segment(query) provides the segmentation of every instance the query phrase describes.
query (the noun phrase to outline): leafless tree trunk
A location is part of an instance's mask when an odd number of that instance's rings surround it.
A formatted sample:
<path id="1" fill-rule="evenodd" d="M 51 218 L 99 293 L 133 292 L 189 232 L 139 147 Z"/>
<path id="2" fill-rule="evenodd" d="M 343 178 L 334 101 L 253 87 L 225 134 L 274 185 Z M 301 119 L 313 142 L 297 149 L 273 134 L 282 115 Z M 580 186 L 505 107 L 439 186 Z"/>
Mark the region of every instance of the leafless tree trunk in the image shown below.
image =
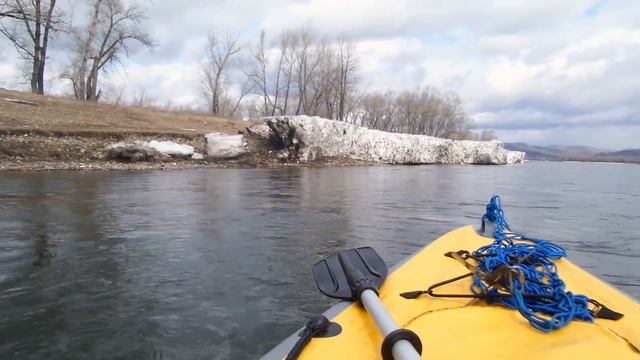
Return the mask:
<path id="1" fill-rule="evenodd" d="M 310 82 L 319 64 L 319 56 L 314 56 L 314 50 L 313 46 L 315 41 L 315 36 L 307 29 L 302 29 L 297 32 L 296 33 L 298 45 L 295 54 L 297 69 L 298 102 L 295 114 L 307 114 L 311 103 L 309 95 Z"/>
<path id="2" fill-rule="evenodd" d="M 44 94 L 44 78 L 49 40 L 52 32 L 57 31 L 62 22 L 62 18 L 55 10 L 56 0 L 43 1 L 39 0 L 8 0 L 0 3 L 0 17 L 12 20 L 12 26 L 7 27 L 4 23 L 0 23 L 0 33 L 9 39 L 23 59 L 29 62 L 31 67 L 30 84 L 32 93 Z"/>
<path id="3" fill-rule="evenodd" d="M 317 115 L 346 121 L 348 112 L 355 111 L 357 59 L 351 45 L 344 41 L 333 43 L 319 38 L 305 28 L 294 31 L 288 30 L 281 33 L 271 47 L 267 48 L 266 35 L 262 33 L 251 53 L 251 67 L 247 74 L 252 80 L 262 101 L 262 116 L 293 114 Z"/>
<path id="4" fill-rule="evenodd" d="M 291 88 L 293 68 L 292 43 L 292 35 L 290 31 L 283 31 L 279 37 L 277 42 L 278 58 L 275 76 L 274 93 L 274 98 L 270 114 L 272 116 L 276 115 L 276 111 L 279 111 L 280 115 L 286 114 L 289 98 Z"/>
<path id="5" fill-rule="evenodd" d="M 117 89 L 113 97 L 113 101 L 112 99 L 114 105 L 119 106 L 123 104 L 124 100 L 124 96 L 126 91 L 126 87 L 122 86 Z"/>
<path id="6" fill-rule="evenodd" d="M 251 79 L 247 78 L 241 85 L 239 94 L 236 98 L 235 103 L 231 106 L 229 111 L 227 111 L 226 115 L 231 117 L 235 116 L 235 115 L 240 107 L 242 101 L 245 97 L 247 95 L 252 91 L 255 86 L 252 84 Z"/>
<path id="7" fill-rule="evenodd" d="M 144 88 L 140 88 L 134 97 L 133 102 L 133 106 L 142 107 L 148 107 L 151 103 L 151 99 L 148 98 L 146 93 L 146 89 Z"/>
<path id="8" fill-rule="evenodd" d="M 355 57 L 353 48 L 351 44 L 345 42 L 344 40 L 340 40 L 338 44 L 338 68 L 337 70 L 339 75 L 338 90 L 338 112 L 337 119 L 341 121 L 345 121 L 345 115 L 347 107 L 347 99 L 355 83 L 355 73 L 357 70 L 357 61 Z"/>
<path id="9" fill-rule="evenodd" d="M 213 114 L 232 115 L 230 114 L 225 114 L 222 108 L 221 99 L 224 93 L 226 93 L 228 87 L 227 72 L 235 55 L 240 52 L 241 48 L 238 43 L 238 37 L 227 34 L 223 43 L 217 38 L 214 33 L 209 33 L 207 45 L 207 58 L 202 70 L 203 77 L 202 81 L 205 95 L 210 105 L 210 110 Z M 246 93 L 240 95 L 240 101 Z M 237 109 L 237 105 L 233 107 L 233 112 Z"/>
<path id="10" fill-rule="evenodd" d="M 92 55 L 92 49 L 98 29 L 98 23 L 100 20 L 100 11 L 102 3 L 102 0 L 95 0 L 93 4 L 91 11 L 92 12 L 91 21 L 85 30 L 86 34 L 86 39 L 81 34 L 77 34 L 76 39 L 78 45 L 76 62 L 73 67 L 72 65 L 71 74 L 62 76 L 67 78 L 72 82 L 75 98 L 81 100 L 87 100 L 87 78 L 86 78 L 88 63 Z"/>
<path id="11" fill-rule="evenodd" d="M 269 83 L 267 71 L 268 65 L 268 58 L 266 52 L 266 35 L 263 30 L 260 34 L 259 39 L 255 47 L 251 52 L 251 59 L 252 61 L 251 68 L 247 74 L 248 78 L 252 81 L 254 87 L 261 93 L 258 95 L 262 96 L 262 116 L 268 116 L 273 107 L 273 103 L 270 96 L 270 92 L 268 86 Z"/>
<path id="12" fill-rule="evenodd" d="M 137 42 L 147 47 L 152 47 L 153 43 L 149 36 L 145 33 L 141 27 L 145 17 L 143 8 L 136 2 L 125 2 L 121 0 L 92 0 L 91 7 L 91 21 L 82 29 L 76 29 L 77 52 L 75 60 L 68 74 L 63 76 L 72 82 L 76 98 L 89 101 L 98 101 L 101 93 L 99 86 L 99 75 L 111 65 L 119 63 L 121 56 L 129 56 L 129 47 L 132 42 Z"/>
<path id="13" fill-rule="evenodd" d="M 304 107 L 304 113 L 308 115 L 313 115 L 322 116 L 326 118 L 335 119 L 339 77 L 337 70 L 337 57 L 333 48 L 324 39 L 317 44 L 314 44 L 310 57 L 314 66 L 313 71 L 307 76 L 305 93 L 307 94 Z"/>

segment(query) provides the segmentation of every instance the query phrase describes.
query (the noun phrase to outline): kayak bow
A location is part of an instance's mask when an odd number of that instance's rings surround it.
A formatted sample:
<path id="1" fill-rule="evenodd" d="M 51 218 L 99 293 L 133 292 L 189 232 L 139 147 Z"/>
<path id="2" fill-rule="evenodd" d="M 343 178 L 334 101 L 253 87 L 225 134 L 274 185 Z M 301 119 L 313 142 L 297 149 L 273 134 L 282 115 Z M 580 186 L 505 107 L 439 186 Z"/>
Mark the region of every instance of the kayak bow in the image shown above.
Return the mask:
<path id="1" fill-rule="evenodd" d="M 518 358 L 523 359 L 550 359 L 584 358 L 639 359 L 640 352 L 640 306 L 635 300 L 562 257 L 552 261 L 567 290 L 573 294 L 583 294 L 603 306 L 590 311 L 615 310 L 609 318 L 596 317 L 589 321 L 571 321 L 559 328 L 547 333 L 532 327 L 527 318 L 503 305 L 489 303 L 483 299 L 464 297 L 439 297 L 432 289 L 431 294 L 419 296 L 415 290 L 436 284 L 444 294 L 468 294 L 473 281 L 472 276 L 462 276 L 469 270 L 450 258 L 451 252 L 461 249 L 480 249 L 492 243 L 495 239 L 482 236 L 469 225 L 452 231 L 439 238 L 402 263 L 395 266 L 387 277 L 376 284 L 381 302 L 397 325 L 418 335 L 422 342 L 424 358 L 433 359 L 467 358 L 482 359 Z M 315 338 L 309 342 L 300 355 L 299 359 L 381 359 L 380 349 L 386 334 L 379 332 L 374 320 L 359 303 L 341 302 L 323 314 L 343 328 L 340 334 L 332 337 Z M 298 335 L 294 334 L 262 358 L 266 360 L 283 359 L 296 341 Z M 407 299 L 399 294 L 414 292 Z M 459 278 L 455 281 L 443 282 L 444 279 Z"/>

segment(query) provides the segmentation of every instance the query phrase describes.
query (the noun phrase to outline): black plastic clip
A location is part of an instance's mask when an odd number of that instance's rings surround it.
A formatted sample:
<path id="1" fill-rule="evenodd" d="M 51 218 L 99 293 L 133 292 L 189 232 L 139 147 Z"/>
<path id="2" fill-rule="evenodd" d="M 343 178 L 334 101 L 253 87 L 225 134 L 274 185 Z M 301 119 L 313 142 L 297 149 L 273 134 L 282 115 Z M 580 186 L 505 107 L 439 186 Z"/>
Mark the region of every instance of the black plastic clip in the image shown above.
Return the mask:
<path id="1" fill-rule="evenodd" d="M 589 310 L 595 318 L 599 318 L 617 321 L 618 320 L 625 316 L 623 314 L 615 311 L 607 307 L 603 304 L 594 299 L 589 299 L 589 302 L 595 306 L 595 309 Z"/>
<path id="2" fill-rule="evenodd" d="M 296 360 L 306 345 L 310 342 L 312 338 L 319 337 L 332 337 L 340 334 L 342 329 L 340 325 L 337 323 L 329 321 L 324 315 L 318 315 L 312 317 L 307 323 L 304 328 L 300 331 L 298 340 L 289 352 L 286 358 L 288 360 Z"/>

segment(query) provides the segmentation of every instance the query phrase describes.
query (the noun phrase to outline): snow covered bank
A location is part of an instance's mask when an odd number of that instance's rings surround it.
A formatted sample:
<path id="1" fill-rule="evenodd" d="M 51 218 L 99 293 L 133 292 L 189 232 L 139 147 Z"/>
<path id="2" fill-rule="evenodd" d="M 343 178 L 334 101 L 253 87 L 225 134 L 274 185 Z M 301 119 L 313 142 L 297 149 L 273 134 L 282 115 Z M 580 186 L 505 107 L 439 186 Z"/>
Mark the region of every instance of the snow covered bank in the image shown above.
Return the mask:
<path id="1" fill-rule="evenodd" d="M 498 141 L 460 141 L 417 135 L 383 132 L 343 122 L 308 116 L 282 116 L 278 117 L 264 118 L 262 122 L 247 129 L 248 134 L 268 140 L 275 151 L 273 156 L 295 162 L 308 162 L 325 158 L 343 158 L 376 163 L 401 164 L 503 164 L 522 163 L 525 153 L 505 150 L 502 143 Z"/>

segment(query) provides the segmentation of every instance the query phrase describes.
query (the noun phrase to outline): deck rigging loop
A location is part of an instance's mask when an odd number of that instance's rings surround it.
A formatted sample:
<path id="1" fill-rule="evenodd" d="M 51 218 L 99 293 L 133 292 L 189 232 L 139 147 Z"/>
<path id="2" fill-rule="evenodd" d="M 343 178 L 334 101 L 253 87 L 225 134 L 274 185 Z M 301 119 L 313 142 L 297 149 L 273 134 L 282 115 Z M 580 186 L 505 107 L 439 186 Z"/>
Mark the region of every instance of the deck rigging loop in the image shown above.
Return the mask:
<path id="1" fill-rule="evenodd" d="M 465 266 L 470 273 L 434 284 L 425 290 L 407 292 L 400 295 L 410 300 L 424 294 L 436 297 L 477 298 L 485 299 L 489 303 L 496 303 L 517 310 L 535 328 L 543 332 L 550 332 L 564 327 L 574 320 L 593 321 L 593 317 L 615 320 L 620 319 L 623 315 L 584 295 L 574 294 L 566 290 L 565 282 L 559 277 L 554 261 L 566 256 L 566 251 L 560 246 L 545 240 L 533 238 L 512 231 L 504 216 L 499 196 L 495 195 L 491 199 L 482 218 L 482 230 L 484 231 L 488 221 L 494 225 L 493 242 L 472 252 L 462 250 L 444 254 Z M 436 288 L 471 276 L 470 294 L 452 294 L 434 293 Z"/>

